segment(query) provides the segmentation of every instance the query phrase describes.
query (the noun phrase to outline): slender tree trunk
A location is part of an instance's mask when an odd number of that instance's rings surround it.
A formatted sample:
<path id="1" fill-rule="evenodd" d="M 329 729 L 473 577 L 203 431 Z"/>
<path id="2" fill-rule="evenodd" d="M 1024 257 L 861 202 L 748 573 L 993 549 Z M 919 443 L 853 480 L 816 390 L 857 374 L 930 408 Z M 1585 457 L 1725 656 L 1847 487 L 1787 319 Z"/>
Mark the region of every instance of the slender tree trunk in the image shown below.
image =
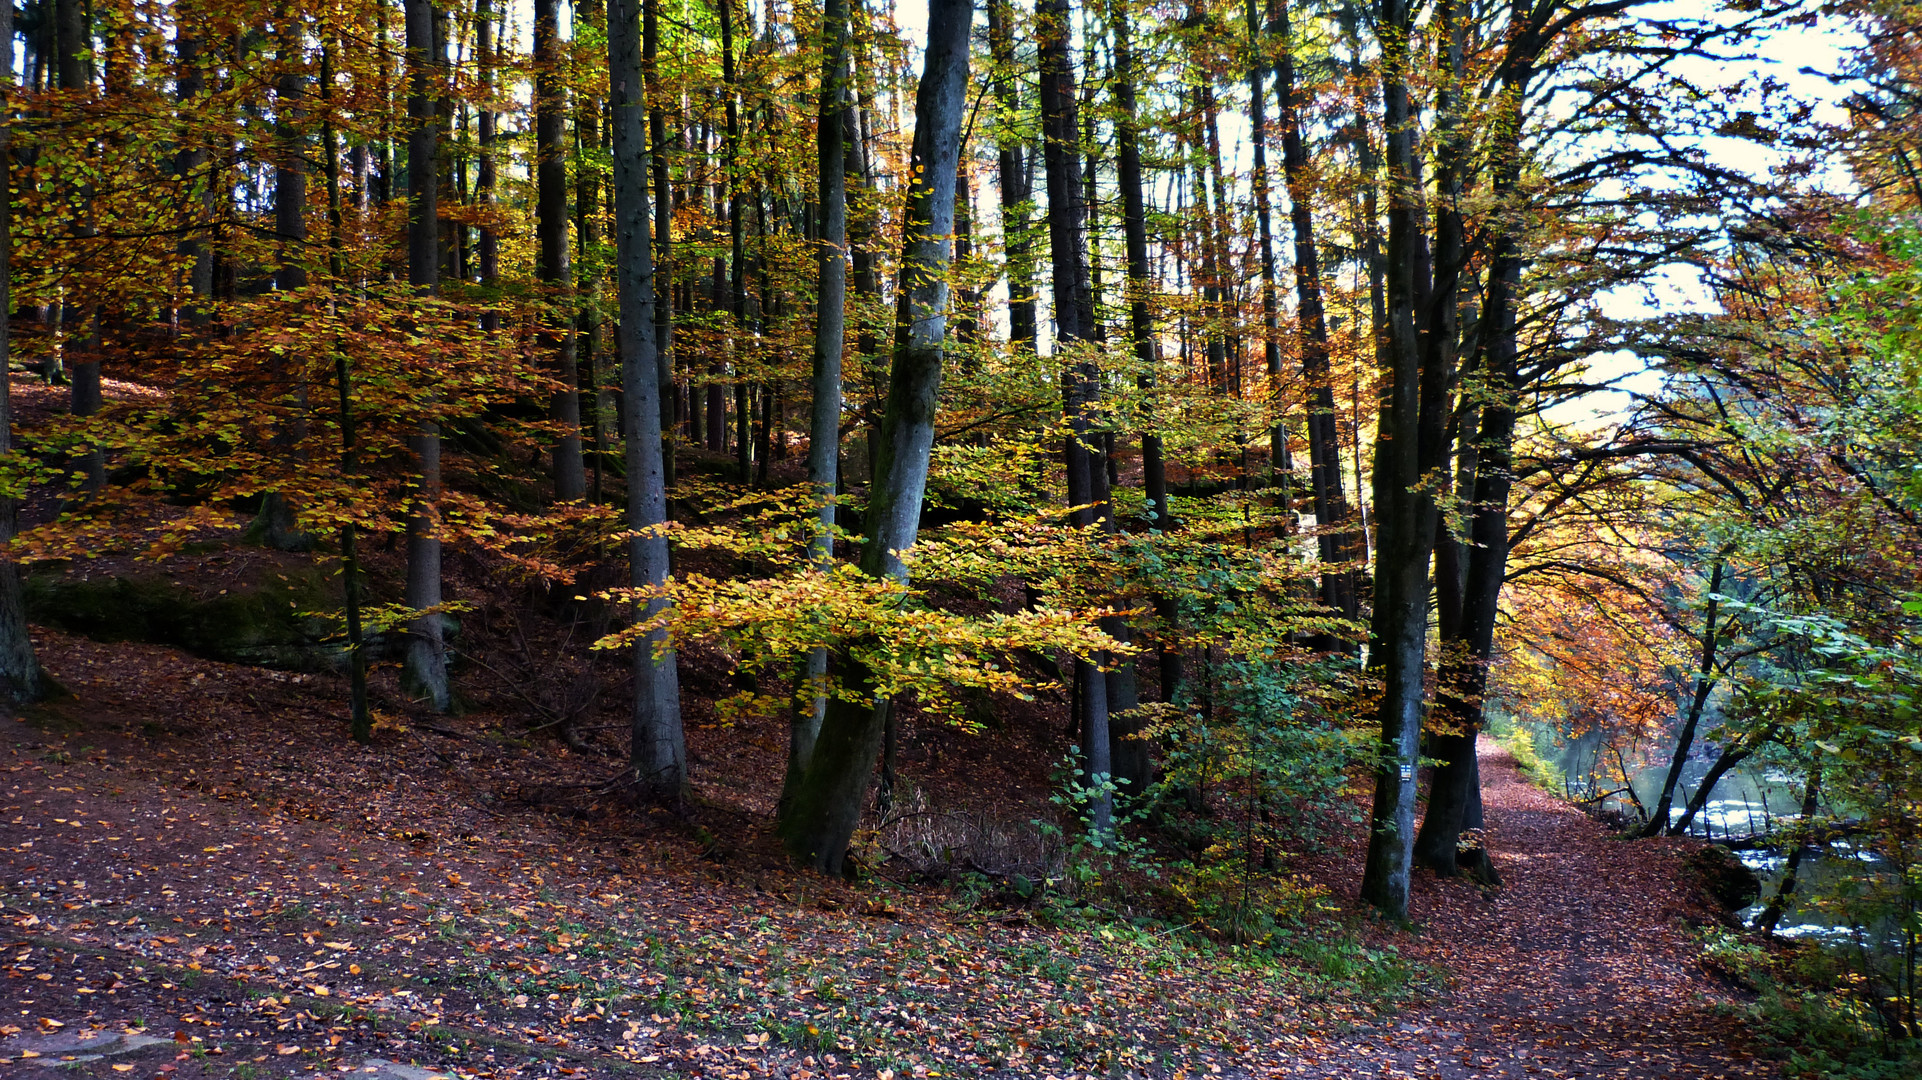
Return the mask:
<path id="1" fill-rule="evenodd" d="M 554 310 L 546 314 L 544 338 L 555 355 L 557 387 L 551 401 L 550 416 L 562 429 L 552 455 L 553 496 L 560 501 L 583 499 L 587 490 L 582 456 L 574 294 L 570 257 L 566 135 L 567 100 L 564 73 L 564 48 L 558 28 L 558 0 L 534 0 L 534 87 L 536 210 L 539 275 Z"/>
<path id="2" fill-rule="evenodd" d="M 1689 756 L 1704 709 L 1716 683 L 1714 676 L 1715 658 L 1719 642 L 1719 592 L 1725 569 L 1725 560 L 1732 550 L 1732 544 L 1719 550 L 1712 566 L 1701 641 L 1701 659 L 1697 669 L 1694 692 L 1659 795 L 1650 818 L 1639 835 L 1650 837 L 1660 835 L 1667 829 L 1677 787 Z"/>
<path id="3" fill-rule="evenodd" d="M 303 122 L 306 113 L 302 103 L 306 89 L 303 21 L 290 5 L 283 5 L 277 30 L 279 74 L 276 85 L 276 128 L 277 154 L 274 191 L 275 231 L 278 246 L 275 288 L 283 293 L 306 289 L 309 277 L 307 265 L 308 144 Z M 311 538 L 298 533 L 294 510 L 282 491 L 272 490 L 264 493 L 260 510 L 248 531 L 249 537 L 279 551 L 299 550 L 311 546 Z M 277 446 L 295 453 L 306 419 L 298 414 L 275 440 Z M 304 414 L 306 386 L 294 388 L 294 409 Z"/>
<path id="4" fill-rule="evenodd" d="M 7 554 L 7 544 L 16 535 L 17 507 L 14 500 L 0 495 L 0 695 L 8 705 L 19 706 L 41 700 L 50 685 L 38 662 L 27 623 L 22 585 L 17 564 Z M 11 112 L 0 111 L 0 458 L 12 454 L 10 378 L 6 376 L 10 354 L 10 325 L 11 199 L 9 195 L 13 162 Z M 14 9 L 11 3 L 0 3 L 0 93 L 11 94 L 14 88 Z"/>
<path id="5" fill-rule="evenodd" d="M 376 84 L 378 111 L 375 163 L 376 188 L 371 194 L 372 202 L 380 206 L 395 197 L 392 122 L 393 109 L 392 62 L 388 59 L 393 53 L 388 2 L 374 4 L 378 73 Z"/>
<path id="6" fill-rule="evenodd" d="M 1434 773 L 1426 814 L 1415 842 L 1414 860 L 1443 876 L 1467 873 L 1492 884 L 1497 876 L 1485 848 L 1461 848 L 1462 830 L 1481 827 L 1477 739 L 1485 711 L 1485 696 L 1509 548 L 1509 505 L 1518 377 L 1515 303 L 1521 268 L 1513 240 L 1502 237 L 1496 245 L 1484 314 L 1494 328 L 1488 339 L 1487 383 L 1479 432 L 1466 571 L 1458 629 L 1437 678 L 1436 725 L 1430 754 L 1443 762 Z"/>
<path id="7" fill-rule="evenodd" d="M 1328 331 L 1324 309 L 1318 246 L 1314 236 L 1312 197 L 1297 92 L 1288 0 L 1274 0 L 1270 8 L 1270 34 L 1279 44 L 1276 93 L 1282 130 L 1284 173 L 1290 197 L 1299 348 L 1308 401 L 1307 431 L 1310 454 L 1310 492 L 1316 518 L 1318 551 L 1325 568 L 1321 580 L 1321 602 L 1331 610 L 1351 620 L 1359 617 L 1354 571 L 1348 564 L 1360 557 L 1355 539 L 1341 531 L 1351 526 L 1342 480 L 1339 439 L 1331 379 Z M 1340 645 L 1334 638 L 1322 638 L 1317 644 L 1326 650 Z"/>
<path id="8" fill-rule="evenodd" d="M 810 543 L 811 562 L 824 574 L 834 567 L 835 498 L 839 479 L 840 423 L 847 284 L 847 212 L 846 208 L 849 14 L 846 0 L 826 0 L 821 23 L 823 60 L 817 132 L 818 207 L 817 240 L 817 311 L 814 343 L 808 474 L 817 508 L 815 530 Z M 805 666 L 806 704 L 794 704 L 783 802 L 788 801 L 804 776 L 827 709 L 824 681 L 829 667 L 826 648 L 812 650 Z"/>
<path id="9" fill-rule="evenodd" d="M 1135 66 L 1128 20 L 1111 11 L 1109 21 L 1113 29 L 1115 75 L 1114 93 L 1117 109 L 1117 182 L 1122 197 L 1129 297 L 1130 333 L 1135 358 L 1143 368 L 1137 387 L 1148 394 L 1155 390 L 1159 353 L 1150 300 L 1152 287 L 1147 234 L 1147 212 L 1142 169 Z M 1179 527 L 1170 506 L 1162 439 L 1150 426 L 1141 433 L 1144 490 L 1152 527 L 1165 531 Z M 1177 639 L 1179 607 L 1171 596 L 1156 595 L 1154 603 L 1162 640 L 1158 642 L 1158 681 L 1162 702 L 1178 700 L 1182 675 L 1182 649 Z M 1152 779 L 1152 766 L 1145 743 L 1123 751 L 1117 741 L 1116 773 L 1143 785 Z"/>
<path id="10" fill-rule="evenodd" d="M 643 19 L 643 66 L 650 96 L 649 128 L 654 186 L 656 232 L 653 251 L 658 282 L 655 290 L 658 399 L 661 411 L 660 426 L 664 434 L 671 431 L 676 419 L 672 392 L 674 363 L 673 274 L 671 239 L 674 199 L 672 189 L 666 116 L 656 63 L 659 43 L 658 20 L 659 0 L 645 0 Z M 674 482 L 674 440 L 666 439 L 663 445 L 663 483 L 669 486 Z"/>
<path id="11" fill-rule="evenodd" d="M 176 4 L 175 73 L 176 98 L 183 114 L 191 112 L 194 102 L 205 91 L 205 78 L 202 66 L 197 5 Z M 179 253 L 191 260 L 188 271 L 188 304 L 179 314 L 179 321 L 197 329 L 205 326 L 209 318 L 208 304 L 212 291 L 212 261 L 205 237 L 196 228 L 179 246 Z M 192 191 L 196 177 L 207 165 L 208 155 L 197 139 L 190 137 L 190 142 L 176 153 L 174 172 L 183 195 Z M 199 205 L 203 212 L 212 210 L 204 194 Z M 183 198 L 182 207 L 192 205 L 192 200 Z"/>
<path id="12" fill-rule="evenodd" d="M 1067 0 L 1041 0 L 1037 6 L 1041 109 L 1057 339 L 1065 355 L 1064 402 L 1070 426 L 1065 453 L 1069 505 L 1094 507 L 1076 512 L 1072 521 L 1079 527 L 1113 520 L 1107 504 L 1106 477 L 1093 431 L 1099 390 L 1097 368 L 1076 349 L 1093 341 L 1095 322 L 1079 149 L 1079 109 L 1070 43 L 1071 25 Z M 1086 785 L 1099 790 L 1113 774 L 1107 680 L 1100 669 L 1107 657 L 1101 654 L 1075 659 L 1076 697 Z M 1112 830 L 1112 799 L 1103 793 L 1089 807 L 1093 831 L 1104 836 Z"/>
<path id="13" fill-rule="evenodd" d="M 851 267 L 850 282 L 856 321 L 854 354 L 856 377 L 865 382 L 877 382 L 876 357 L 880 348 L 875 326 L 876 312 L 881 303 L 881 286 L 874 267 L 875 216 L 872 205 L 860 208 L 874 196 L 865 126 L 861 120 L 867 106 L 853 101 L 845 114 L 845 135 L 848 175 L 854 178 L 856 189 L 850 200 L 849 246 Z M 863 413 L 869 482 L 874 480 L 874 453 L 878 445 L 879 412 L 871 394 Z M 850 70 L 858 76 L 860 68 L 855 52 L 850 53 Z"/>
<path id="14" fill-rule="evenodd" d="M 77 417 L 95 416 L 101 408 L 100 341 L 97 306 L 84 296 L 77 302 L 61 303 L 62 348 L 72 351 L 66 362 L 70 380 L 70 412 Z M 88 8 L 79 0 L 55 0 L 56 66 L 60 90 L 79 96 L 91 93 L 93 84 L 91 27 Z M 95 191 L 90 181 L 79 184 L 73 234 L 84 245 L 96 235 L 93 204 Z M 93 448 L 81 459 L 85 490 L 96 491 L 105 483 L 104 453 Z"/>
<path id="15" fill-rule="evenodd" d="M 963 346 L 972 346 L 979 340 L 982 297 L 976 283 L 978 278 L 974 270 L 976 260 L 973 232 L 974 207 L 971 177 L 971 155 L 964 145 L 956 181 L 956 220 L 953 261 L 957 274 L 965 284 L 960 292 L 954 331 L 956 342 Z M 967 348 L 964 361 L 972 370 L 978 363 L 979 351 Z"/>
<path id="16" fill-rule="evenodd" d="M 650 204 L 646 173 L 648 149 L 637 0 L 609 0 L 607 11 L 609 90 L 608 118 L 612 129 L 618 306 L 628 493 L 627 516 L 632 587 L 656 590 L 665 584 L 669 570 L 667 539 L 658 529 L 666 521 L 656 344 L 655 280 L 651 248 Z M 684 795 L 687 768 L 676 660 L 662 630 L 643 635 L 634 646 L 631 766 L 640 795 L 677 803 Z M 639 619 L 654 619 L 669 606 L 664 596 L 646 600 L 635 613 Z"/>
<path id="17" fill-rule="evenodd" d="M 1485 847 L 1461 847 L 1462 830 L 1478 827 L 1479 775 L 1476 747 L 1509 545 L 1510 467 L 1519 378 L 1516 307 L 1522 267 L 1514 239 L 1498 233 L 1493 240 L 1485 308 L 1485 390 L 1472 452 L 1465 446 L 1458 461 L 1472 507 L 1466 573 L 1458 593 L 1452 583 L 1460 547 L 1435 515 L 1437 604 L 1449 626 L 1442 639 L 1447 647 L 1438 672 L 1432 754 L 1444 762 L 1435 772 L 1427 811 L 1413 851 L 1414 861 L 1446 876 L 1465 872 L 1492 884 L 1497 875 Z M 1439 44 L 1441 76 L 1436 91 L 1437 204 L 1434 279 L 1426 321 L 1423 377 L 1424 473 L 1446 472 L 1446 422 L 1452 388 L 1441 384 L 1454 378 L 1463 274 L 1469 260 L 1462 203 L 1465 170 L 1460 115 L 1466 31 L 1453 0 L 1443 0 L 1436 9 L 1437 24 L 1452 28 Z M 1492 189 L 1498 199 L 1513 193 L 1518 178 L 1519 149 L 1511 144 L 1498 147 Z M 1518 130 L 1520 102 L 1528 81 L 1527 54 L 1515 54 L 1523 68 L 1510 77 L 1505 130 Z"/>
<path id="18" fill-rule="evenodd" d="M 438 289 L 440 260 L 438 228 L 438 147 L 439 121 L 435 95 L 440 88 L 443 57 L 438 54 L 431 0 L 404 0 L 409 87 L 408 112 L 409 283 L 420 293 L 432 296 Z M 439 511 L 441 445 L 438 424 L 428 420 L 407 441 L 418 472 L 418 484 L 407 512 L 407 564 L 403 602 L 415 611 L 438 607 L 442 602 L 441 548 Z M 442 616 L 436 610 L 412 620 L 402 674 L 408 692 L 428 702 L 438 712 L 451 707 Z"/>
<path id="19" fill-rule="evenodd" d="M 1282 488 L 1281 497 L 1284 507 L 1292 503 L 1289 478 L 1292 468 L 1288 450 L 1282 384 L 1282 356 L 1279 327 L 1279 309 L 1270 177 L 1267 158 L 1268 135 L 1264 84 L 1269 63 L 1267 53 L 1273 38 L 1264 36 L 1257 0 L 1246 0 L 1245 15 L 1251 55 L 1249 70 L 1251 139 L 1253 151 L 1253 177 L 1261 251 L 1261 262 L 1264 362 L 1273 414 L 1269 431 L 1269 465 L 1272 483 Z"/>
<path id="20" fill-rule="evenodd" d="M 341 526 L 339 536 L 350 680 L 350 729 L 353 740 L 366 745 L 372 738 L 372 718 L 368 700 L 362 616 L 362 595 L 356 522 L 350 516 Z M 321 135 L 323 174 L 327 197 L 329 291 L 331 304 L 337 306 L 344 275 L 342 252 L 344 241 L 344 218 L 340 177 L 339 144 L 333 110 L 335 59 L 340 50 L 339 37 L 323 37 L 319 89 L 325 112 Z M 341 474 L 350 485 L 357 486 L 356 418 L 352 403 L 351 368 L 347 350 L 336 340 L 334 350 Z M 322 33 L 338 32 L 338 28 L 322 27 Z"/>
<path id="21" fill-rule="evenodd" d="M 498 134 L 498 114 L 494 108 L 498 65 L 495 0 L 475 0 L 476 49 L 482 100 L 477 120 L 478 154 L 475 196 L 483 215 L 477 241 L 477 257 L 480 285 L 489 308 L 481 315 L 481 328 L 489 334 L 498 333 L 500 326 L 499 313 L 493 309 L 499 284 L 499 236 L 492 222 L 497 203 L 498 167 L 496 157 Z"/>
<path id="22" fill-rule="evenodd" d="M 1152 311 L 1146 205 L 1141 163 L 1136 70 L 1129 19 L 1111 1 L 1107 13 L 1113 44 L 1112 94 L 1116 111 L 1116 154 L 1117 184 L 1122 202 L 1130 339 L 1141 373 L 1136 381 L 1140 390 L 1152 394 L 1156 384 L 1155 370 L 1159 359 Z M 1113 722 L 1111 764 L 1117 778 L 1128 780 L 1128 791 L 1141 793 L 1153 779 L 1153 762 L 1148 743 L 1138 737 L 1142 725 L 1138 719 L 1128 718 Z M 1160 436 L 1149 427 L 1141 433 L 1144 489 L 1152 528 L 1168 530 L 1175 526 L 1170 511 Z M 1161 700 L 1173 701 L 1180 682 L 1181 654 L 1176 635 L 1178 611 L 1172 597 L 1156 594 L 1154 604 L 1160 625 L 1157 646 Z"/>
<path id="23" fill-rule="evenodd" d="M 1704 809 L 1720 779 L 1754 753 L 1755 749 L 1772 740 L 1778 730 L 1772 724 L 1754 736 L 1724 747 L 1688 801 L 1681 815 L 1666 829 L 1669 836 L 1686 836 L 1696 816 Z"/>
<path id="24" fill-rule="evenodd" d="M 719 0 L 721 11 L 723 77 L 726 90 L 726 172 L 729 198 L 728 213 L 731 252 L 730 259 L 730 308 L 735 338 L 745 334 L 747 327 L 745 226 L 745 206 L 742 198 L 740 94 L 735 53 L 734 0 Z M 708 441 L 710 450 L 718 452 L 726 448 L 726 425 L 725 388 L 717 380 L 709 385 L 707 399 Z M 741 479 L 744 484 L 747 478 L 743 464 Z M 721 374 L 718 368 L 710 371 L 711 376 Z M 741 407 L 741 395 L 737 393 L 737 408 Z"/>
<path id="25" fill-rule="evenodd" d="M 924 71 L 918 90 L 900 289 L 901 305 L 877 470 L 871 489 L 861 569 L 872 576 L 906 581 L 907 571 L 895 554 L 911 547 L 917 534 L 931 454 L 942 370 L 948 301 L 947 270 L 954 209 L 954 186 L 965 102 L 971 0 L 930 0 Z M 795 860 L 824 873 L 838 874 L 865 801 L 890 710 L 886 698 L 859 703 L 831 698 L 804 780 L 796 786 L 779 827 L 788 851 Z M 850 688 L 873 690 L 870 674 L 850 663 L 841 681 Z"/>
<path id="26" fill-rule="evenodd" d="M 1800 868 L 1811 848 L 1813 839 L 1809 834 L 1819 807 L 1821 776 L 1819 756 L 1811 755 L 1800 818 L 1796 827 L 1798 842 L 1787 858 L 1783 874 L 1775 894 L 1753 923 L 1754 928 L 1772 936 L 1786 913 L 1797 887 Z"/>
<path id="27" fill-rule="evenodd" d="M 460 193 L 455 182 L 452 151 L 455 145 L 453 103 L 450 91 L 452 82 L 448 52 L 452 38 L 450 31 L 453 12 L 436 4 L 432 13 L 433 53 L 443 70 L 437 88 L 434 110 L 439 126 L 435 164 L 439 184 L 437 203 L 446 203 L 451 195 L 453 206 L 460 206 Z M 461 230 L 460 226 L 450 223 L 437 227 L 442 278 L 457 278 L 456 237 Z"/>
<path id="28" fill-rule="evenodd" d="M 1026 144 L 1017 132 L 1022 120 L 1020 81 L 1014 52 L 1013 9 L 1010 0 L 988 0 L 989 37 L 993 66 L 992 78 L 995 91 L 1001 219 L 1009 292 L 1010 343 L 1032 353 L 1037 347 L 1037 322 L 1030 217 L 1032 184 Z"/>
<path id="29" fill-rule="evenodd" d="M 605 369 L 607 351 L 601 305 L 604 277 L 598 255 L 604 240 L 601 219 L 602 178 L 597 153 L 603 146 L 602 102 L 596 94 L 581 93 L 576 96 L 576 138 L 577 152 L 576 201 L 578 255 L 576 271 L 577 287 L 582 298 L 578 334 L 578 363 L 582 382 L 584 422 L 590 433 L 594 465 L 592 499 L 602 503 L 608 448 L 616 427 Z M 587 26 L 604 35 L 606 22 L 604 0 L 582 0 L 576 16 Z M 673 439 L 665 444 L 664 481 L 671 486 L 674 478 Z"/>

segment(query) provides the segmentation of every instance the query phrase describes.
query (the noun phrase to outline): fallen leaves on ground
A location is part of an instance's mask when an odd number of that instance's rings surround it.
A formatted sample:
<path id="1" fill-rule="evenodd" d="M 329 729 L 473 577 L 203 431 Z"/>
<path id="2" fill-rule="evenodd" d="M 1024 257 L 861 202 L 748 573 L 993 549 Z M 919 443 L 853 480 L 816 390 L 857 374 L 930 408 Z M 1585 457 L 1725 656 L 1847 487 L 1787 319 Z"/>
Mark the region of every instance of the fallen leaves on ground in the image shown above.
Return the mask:
<path id="1" fill-rule="evenodd" d="M 38 720 L 0 730 L 0 860 L 13 939 L 0 956 L 14 1013 L 98 1031 L 167 1030 L 182 1048 L 169 1076 L 233 1075 L 236 1063 L 333 1071 L 377 1055 L 470 1076 L 684 1074 L 743 1080 L 748 1077 L 1150 1074 L 1344 1076 L 1762 1076 L 1770 1067 L 1740 1051 L 1725 992 L 1694 963 L 1685 919 L 1699 915 L 1666 848 L 1622 843 L 1489 760 L 1487 806 L 1507 889 L 1492 899 L 1461 883 L 1422 880 L 1415 900 L 1420 934 L 1383 931 L 1380 942 L 1449 976 L 1452 991 L 1383 1016 L 1329 973 L 1263 964 L 1162 933 L 1104 924 L 1053 931 L 1008 913 L 955 910 L 944 894 L 878 885 L 864 892 L 768 866 L 716 867 L 676 828 L 633 812 L 568 816 L 500 799 L 503 777 L 584 785 L 585 765 L 554 775 L 552 747 L 526 748 L 485 715 L 384 732 L 374 748 L 353 747 L 330 722 L 332 680 L 216 665 L 148 646 L 107 646 L 46 634 L 48 666 L 79 696 Z M 1318 867 L 1338 890 L 1352 880 L 1353 852 Z"/>

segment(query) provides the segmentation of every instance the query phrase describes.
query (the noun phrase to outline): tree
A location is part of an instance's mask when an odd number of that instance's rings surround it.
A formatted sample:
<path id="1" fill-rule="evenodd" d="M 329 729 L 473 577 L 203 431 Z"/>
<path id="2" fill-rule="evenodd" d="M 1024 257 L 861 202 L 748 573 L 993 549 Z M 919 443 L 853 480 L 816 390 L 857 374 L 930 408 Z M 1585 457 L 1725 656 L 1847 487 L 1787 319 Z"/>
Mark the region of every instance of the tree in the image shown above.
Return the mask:
<path id="1" fill-rule="evenodd" d="M 915 98 L 916 127 L 911 162 L 895 345 L 875 477 L 870 496 L 860 570 L 870 577 L 906 581 L 908 571 L 900 556 L 916 541 L 927 480 L 943 366 L 948 299 L 947 267 L 955 202 L 954 193 L 968 65 L 967 45 L 972 15 L 972 0 L 930 0 L 924 69 Z M 856 689 L 855 700 L 831 698 L 804 777 L 794 789 L 779 826 L 790 857 L 825 874 L 838 874 L 866 797 L 890 706 L 889 700 L 859 693 L 869 676 L 858 670 L 837 673 L 837 678 Z"/>
<path id="2" fill-rule="evenodd" d="M 1095 311 L 1088 257 L 1086 220 L 1081 181 L 1079 107 L 1070 41 L 1072 29 L 1066 0 L 1041 0 L 1037 7 L 1042 129 L 1057 341 L 1064 357 L 1063 398 L 1069 429 L 1065 446 L 1066 496 L 1078 527 L 1100 524 L 1112 529 L 1113 519 L 1096 428 L 1096 402 L 1100 394 L 1096 366 L 1084 351 L 1095 339 Z M 1075 658 L 1074 685 L 1084 773 L 1090 786 L 1098 789 L 1113 775 L 1107 682 L 1099 655 Z M 1093 808 L 1094 828 L 1102 834 L 1110 830 L 1111 799 L 1103 795 Z"/>
<path id="3" fill-rule="evenodd" d="M 638 0 L 609 0 L 607 38 L 609 82 L 608 114 L 614 155 L 613 206 L 617 252 L 616 270 L 628 496 L 626 514 L 631 584 L 641 598 L 636 615 L 644 624 L 660 618 L 668 603 L 659 593 L 669 573 L 660 415 L 655 302 L 656 283 L 651 251 L 652 209 L 646 176 L 647 140 Z M 648 798 L 678 802 L 685 788 L 687 767 L 676 660 L 659 630 L 641 635 L 633 646 L 634 695 L 630 766 L 638 792 Z"/>
<path id="4" fill-rule="evenodd" d="M 1417 310 L 1421 303 L 1419 272 L 1424 263 L 1420 174 L 1409 85 L 1415 8 L 1401 0 L 1382 0 L 1378 17 L 1382 53 L 1380 77 L 1389 204 L 1386 267 L 1387 322 L 1380 335 L 1383 391 L 1374 466 L 1377 549 L 1370 662 L 1384 683 L 1379 711 L 1381 740 L 1368 853 L 1360 895 L 1390 919 L 1406 919 L 1414 822 L 1427 621 L 1428 565 L 1434 536 L 1436 508 L 1432 495 L 1422 489 L 1424 436 L 1435 420 L 1424 399 L 1422 341 L 1417 331 Z"/>
<path id="5" fill-rule="evenodd" d="M 822 19 L 822 58 L 817 135 L 818 153 L 818 191 L 816 325 L 813 349 L 812 412 L 809 430 L 808 476 L 818 508 L 812 546 L 815 562 L 825 573 L 834 566 L 836 501 L 839 477 L 842 359 L 846 341 L 847 246 L 848 68 L 849 17 L 845 0 L 827 0 Z M 829 701 L 824 691 L 812 694 L 807 708 L 795 707 L 785 785 L 789 788 L 803 778 Z M 828 655 L 825 648 L 811 652 L 802 678 L 812 685 L 827 677 Z"/>
<path id="6" fill-rule="evenodd" d="M 998 184 L 1009 296 L 1010 343 L 1034 350 L 1037 339 L 1031 246 L 1028 216 L 1032 195 L 1032 180 L 1028 148 L 1021 134 L 1023 114 L 1013 28 L 1014 10 L 1009 0 L 987 0 L 987 9 L 996 109 Z"/>
<path id="7" fill-rule="evenodd" d="M 566 132 L 567 96 L 558 21 L 558 0 L 537 0 L 534 10 L 535 124 L 535 168 L 540 276 L 558 310 L 549 319 L 548 339 L 556 357 L 557 384 L 551 404 L 552 418 L 562 429 L 553 451 L 554 496 L 558 500 L 580 499 L 587 493 L 580 435 L 580 405 L 572 273 L 570 261 Z"/>
<path id="8" fill-rule="evenodd" d="M 418 484 L 408 512 L 405 604 L 422 613 L 410 624 L 403 677 L 410 690 L 440 712 L 451 706 L 443 623 L 439 501 L 441 493 L 441 439 L 438 425 L 429 421 L 408 442 L 416 462 Z M 431 297 L 438 289 L 440 275 L 438 173 L 439 120 L 436 99 L 444 56 L 430 0 L 406 0 L 405 19 L 409 86 L 408 115 L 408 281 L 418 292 Z"/>
<path id="9" fill-rule="evenodd" d="M 0 558 L 0 691 L 9 705 L 17 706 L 38 701 L 47 689 L 47 679 L 38 662 L 28 627 L 18 568 L 12 557 Z M 0 198 L 0 313 L 12 312 L 11 276 L 12 220 L 11 198 Z M 0 6 L 0 88 L 10 94 L 14 88 L 14 8 L 8 3 Z M 10 376 L 0 375 L 0 457 L 14 453 Z M 13 158 L 11 114 L 0 115 L 0 192 L 9 191 Z M 10 542 L 17 532 L 17 503 L 11 492 L 0 495 L 0 545 Z M 11 352 L 10 320 L 0 316 L 0 373 L 8 372 Z"/>

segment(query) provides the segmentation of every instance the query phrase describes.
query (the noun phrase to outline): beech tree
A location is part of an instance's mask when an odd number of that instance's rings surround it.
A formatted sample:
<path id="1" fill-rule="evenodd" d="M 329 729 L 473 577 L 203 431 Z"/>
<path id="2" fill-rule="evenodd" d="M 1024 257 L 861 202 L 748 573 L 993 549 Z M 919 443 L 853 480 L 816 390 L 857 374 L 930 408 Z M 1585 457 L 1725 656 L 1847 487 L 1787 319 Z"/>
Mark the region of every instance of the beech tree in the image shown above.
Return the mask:
<path id="1" fill-rule="evenodd" d="M 408 441 L 415 460 L 418 480 L 407 517 L 407 563 L 404 602 L 411 608 L 425 613 L 412 621 L 404 674 L 411 690 L 431 703 L 437 711 L 445 711 L 451 703 L 441 606 L 442 594 L 440 495 L 441 491 L 441 439 L 438 425 L 429 421 Z M 430 0 L 408 0 L 405 5 L 409 120 L 408 149 L 408 282 L 423 295 L 433 296 L 440 285 L 439 199 L 437 95 L 443 50 Z"/>
<path id="2" fill-rule="evenodd" d="M 874 482 L 870 494 L 860 569 L 867 575 L 905 580 L 908 572 L 901 555 L 915 544 L 929 469 L 944 359 L 949 288 L 946 276 L 954 217 L 954 192 L 968 64 L 968 40 L 973 11 L 971 0 L 930 0 L 923 75 L 915 96 L 915 144 L 909 160 L 909 182 L 895 343 Z M 780 827 L 788 852 L 798 861 L 826 873 L 839 873 L 866 797 L 891 702 L 883 696 L 863 700 L 831 699 L 804 773 L 784 808 Z M 857 689 L 867 680 L 859 670 L 839 676 Z"/>
<path id="3" fill-rule="evenodd" d="M 628 483 L 627 516 L 630 582 L 640 598 L 638 616 L 644 623 L 658 618 L 668 604 L 659 592 L 669 573 L 667 542 L 663 527 L 666 517 L 655 307 L 657 287 L 651 249 L 655 205 L 649 197 L 646 166 L 648 159 L 639 9 L 635 0 L 608 0 L 607 13 L 608 112 L 614 159 L 613 186 L 626 468 Z M 687 765 L 676 660 L 660 630 L 642 634 L 632 646 L 634 691 L 630 765 L 639 791 L 650 798 L 679 801 L 686 783 Z"/>

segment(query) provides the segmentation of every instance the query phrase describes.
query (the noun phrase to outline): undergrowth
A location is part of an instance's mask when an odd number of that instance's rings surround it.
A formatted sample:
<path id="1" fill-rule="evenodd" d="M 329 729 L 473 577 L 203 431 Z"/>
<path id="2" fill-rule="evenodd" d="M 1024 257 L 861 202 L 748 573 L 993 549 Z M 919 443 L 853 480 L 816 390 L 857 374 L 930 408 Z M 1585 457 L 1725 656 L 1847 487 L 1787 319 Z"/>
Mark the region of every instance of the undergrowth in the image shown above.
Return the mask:
<path id="1" fill-rule="evenodd" d="M 1763 944 L 1750 937 L 1726 930 L 1714 930 L 1705 940 L 1704 961 L 1708 966 L 1756 993 L 1753 1001 L 1739 1007 L 1756 1032 L 1786 1058 L 1784 1073 L 1796 1080 L 1909 1080 L 1922 1073 L 1922 1039 L 1901 1036 L 1904 1018 L 1887 1014 L 1887 1002 L 1872 1000 L 1861 992 L 1865 982 L 1842 957 L 1811 942 Z"/>

